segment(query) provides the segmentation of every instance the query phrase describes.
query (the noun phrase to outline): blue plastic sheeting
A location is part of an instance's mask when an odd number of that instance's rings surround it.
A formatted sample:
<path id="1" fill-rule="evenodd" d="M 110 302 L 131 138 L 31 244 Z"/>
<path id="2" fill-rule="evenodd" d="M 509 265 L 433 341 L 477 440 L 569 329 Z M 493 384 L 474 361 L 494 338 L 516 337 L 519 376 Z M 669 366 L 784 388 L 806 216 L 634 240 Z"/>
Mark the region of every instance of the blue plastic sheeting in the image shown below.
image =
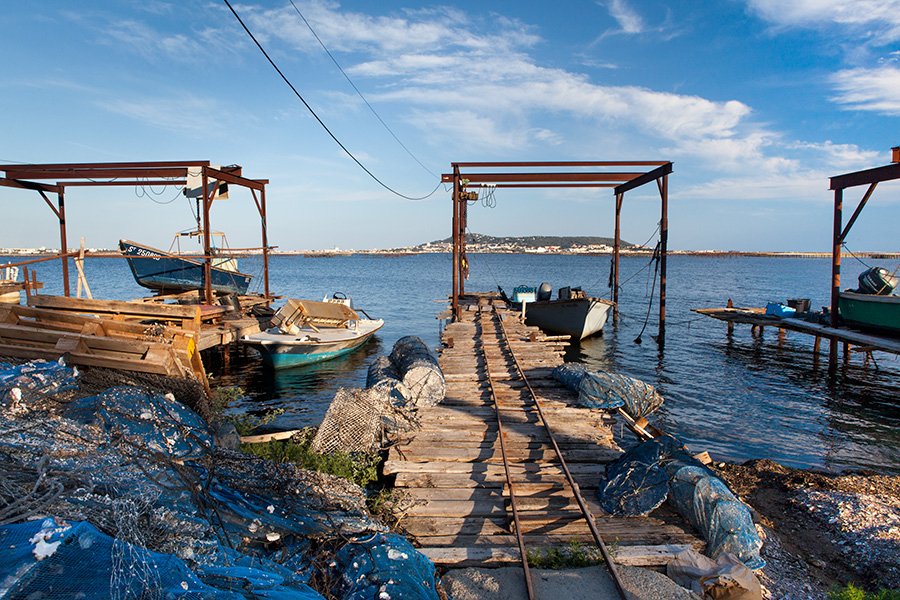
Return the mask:
<path id="1" fill-rule="evenodd" d="M 286 581 L 281 573 L 243 566 L 211 567 L 198 578 L 180 558 L 169 555 L 151 552 L 111 538 L 85 522 L 70 524 L 58 523 L 52 519 L 0 527 L 0 597 L 10 600 L 34 598 L 79 598 L 85 600 L 131 599 L 240 600 L 247 598 L 269 598 L 273 600 L 322 600 L 321 596 L 303 583 Z"/>
<path id="2" fill-rule="evenodd" d="M 100 423 L 108 431 L 116 435 L 122 435 L 144 448 L 180 460 L 198 459 L 210 451 L 213 445 L 213 437 L 209 428 L 204 420 L 169 394 L 162 394 L 138 387 L 121 386 L 108 389 L 99 395 L 77 400 L 69 404 L 64 414 L 67 418 L 87 424 Z"/>
<path id="3" fill-rule="evenodd" d="M 584 365 L 576 363 L 565 363 L 554 369 L 552 375 L 565 386 L 579 394 L 578 401 L 580 405 L 593 408 L 610 409 L 621 407 L 635 419 L 648 415 L 661 406 L 664 401 L 651 385 L 630 377 L 601 371 L 588 372 Z"/>
<path id="4" fill-rule="evenodd" d="M 62 393 L 75 389 L 80 376 L 77 370 L 65 366 L 65 361 L 61 358 L 56 362 L 50 362 L 39 360 L 16 366 L 5 363 L 0 363 L 0 402 L 8 404 L 18 401 L 28 403 L 36 399 L 44 398 L 48 395 Z"/>
<path id="5" fill-rule="evenodd" d="M 761 568 L 765 563 L 759 553 L 762 545 L 748 509 L 713 472 L 691 456 L 680 442 L 672 436 L 664 435 L 634 447 L 617 460 L 607 465 L 606 478 L 599 491 L 601 506 L 611 514 L 623 516 L 647 515 L 669 498 L 674 508 L 696 528 L 707 542 L 707 554 L 714 560 L 724 552 L 734 554 L 751 569 Z"/>
<path id="6" fill-rule="evenodd" d="M 586 368 L 583 364 L 577 363 L 563 363 L 552 370 L 552 376 L 558 381 L 573 391 L 577 392 L 580 388 L 582 380 L 587 372 Z"/>
<path id="7" fill-rule="evenodd" d="M 370 600 L 379 599 L 402 600 L 438 600 L 435 584 L 435 567 L 429 559 L 417 551 L 405 538 L 392 534 L 377 534 L 365 541 L 348 543 L 336 556 L 337 570 L 342 574 L 335 590 L 335 595 L 343 600 Z"/>

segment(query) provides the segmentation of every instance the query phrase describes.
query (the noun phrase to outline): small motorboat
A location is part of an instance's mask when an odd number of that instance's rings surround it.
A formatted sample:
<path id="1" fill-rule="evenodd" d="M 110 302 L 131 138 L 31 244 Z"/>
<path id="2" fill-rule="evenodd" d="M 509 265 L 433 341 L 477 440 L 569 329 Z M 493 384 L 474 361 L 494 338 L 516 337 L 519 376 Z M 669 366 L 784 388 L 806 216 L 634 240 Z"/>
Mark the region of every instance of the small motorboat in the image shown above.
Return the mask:
<path id="1" fill-rule="evenodd" d="M 122 239 L 119 244 L 122 252 L 126 257 L 136 282 L 140 285 L 161 294 L 178 293 L 204 289 L 204 261 L 161 250 L 131 241 Z M 211 287 L 214 292 L 242 294 L 246 294 L 252 276 L 238 271 L 235 259 L 231 257 L 214 257 L 211 266 Z"/>
<path id="2" fill-rule="evenodd" d="M 862 273 L 859 277 L 859 285 L 858 289 L 839 292 L 839 314 L 844 323 L 852 327 L 869 330 L 894 336 L 900 336 L 900 297 L 892 293 L 898 285 L 898 278 L 882 267 L 874 267 Z"/>
<path id="3" fill-rule="evenodd" d="M 539 288 L 524 286 L 515 287 L 511 306 L 523 309 L 526 324 L 538 327 L 543 330 L 568 336 L 580 340 L 600 332 L 606 323 L 610 311 L 616 304 L 608 300 L 588 296 L 580 287 L 564 287 L 559 289 L 557 299 L 551 299 L 552 287 L 547 283 L 542 283 Z"/>
<path id="4" fill-rule="evenodd" d="M 276 369 L 289 368 L 332 359 L 351 352 L 369 340 L 385 324 L 382 319 L 361 318 L 351 305 L 353 300 L 337 292 L 333 297 L 318 301 L 291 299 L 277 311 L 267 331 L 243 336 L 239 342 L 259 351 L 265 363 Z M 362 314 L 368 317 L 364 311 L 360 310 Z"/>

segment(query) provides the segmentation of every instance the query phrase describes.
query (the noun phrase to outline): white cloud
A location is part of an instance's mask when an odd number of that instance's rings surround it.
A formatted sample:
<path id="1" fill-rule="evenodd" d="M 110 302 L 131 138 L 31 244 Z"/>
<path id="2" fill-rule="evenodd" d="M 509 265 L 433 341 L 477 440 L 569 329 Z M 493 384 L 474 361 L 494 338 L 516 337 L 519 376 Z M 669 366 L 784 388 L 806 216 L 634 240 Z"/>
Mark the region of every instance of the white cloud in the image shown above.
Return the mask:
<path id="1" fill-rule="evenodd" d="M 869 34 L 893 32 L 895 36 L 900 26 L 900 0 L 747 0 L 748 5 L 765 19 L 778 25 L 787 26 L 816 27 L 828 24 L 835 24 L 868 30 Z"/>
<path id="2" fill-rule="evenodd" d="M 872 111 L 890 115 L 900 115 L 900 68 L 889 66 L 883 66 L 875 68 L 858 68 L 839 71 L 832 76 L 831 80 L 838 92 L 833 101 L 845 105 L 851 109 Z"/>
<path id="3" fill-rule="evenodd" d="M 185 94 L 170 97 L 146 98 L 135 100 L 118 99 L 98 102 L 99 106 L 114 113 L 145 122 L 155 127 L 185 134 L 201 134 L 205 136 L 227 136 L 221 125 L 234 118 L 214 99 Z"/>
<path id="4" fill-rule="evenodd" d="M 608 4 L 608 9 L 611 15 L 618 23 L 623 33 L 630 34 L 637 34 L 644 32 L 644 25 L 642 17 L 638 14 L 627 4 L 625 0 L 610 0 Z"/>

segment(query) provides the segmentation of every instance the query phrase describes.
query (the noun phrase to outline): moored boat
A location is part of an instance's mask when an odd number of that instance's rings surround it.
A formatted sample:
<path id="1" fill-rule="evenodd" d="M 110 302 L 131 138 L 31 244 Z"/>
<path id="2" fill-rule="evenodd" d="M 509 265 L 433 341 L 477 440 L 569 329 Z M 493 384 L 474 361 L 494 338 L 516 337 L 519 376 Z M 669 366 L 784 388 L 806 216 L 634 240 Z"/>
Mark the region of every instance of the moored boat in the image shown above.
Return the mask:
<path id="1" fill-rule="evenodd" d="M 126 257 L 137 284 L 162 294 L 204 289 L 204 261 L 160 250 L 146 245 L 123 239 L 119 243 L 120 249 Z M 243 294 L 247 292 L 252 276 L 237 271 L 235 259 L 231 258 L 215 257 L 210 269 L 211 287 L 214 292 Z"/>
<path id="2" fill-rule="evenodd" d="M 859 289 L 840 292 L 838 305 L 841 318 L 846 325 L 890 335 L 900 335 L 900 296 L 891 294 L 898 285 L 898 278 L 882 267 L 874 267 L 863 272 L 859 277 Z"/>
<path id="3" fill-rule="evenodd" d="M 315 301 L 291 299 L 277 311 L 272 320 L 272 325 L 267 331 L 243 336 L 239 342 L 258 351 L 266 364 L 276 369 L 289 368 L 332 359 L 351 352 L 369 340 L 384 324 L 382 319 L 362 319 L 352 307 L 352 302 L 335 294 L 333 298 L 319 302 Z"/>
<path id="4" fill-rule="evenodd" d="M 569 336 L 575 339 L 580 340 L 600 332 L 606 323 L 610 311 L 616 304 L 608 300 L 588 296 L 579 288 L 564 287 L 559 290 L 557 299 L 551 299 L 552 287 L 544 282 L 537 290 L 524 286 L 515 288 L 512 300 L 513 306 L 524 307 L 526 324 L 536 326 L 546 331 Z"/>

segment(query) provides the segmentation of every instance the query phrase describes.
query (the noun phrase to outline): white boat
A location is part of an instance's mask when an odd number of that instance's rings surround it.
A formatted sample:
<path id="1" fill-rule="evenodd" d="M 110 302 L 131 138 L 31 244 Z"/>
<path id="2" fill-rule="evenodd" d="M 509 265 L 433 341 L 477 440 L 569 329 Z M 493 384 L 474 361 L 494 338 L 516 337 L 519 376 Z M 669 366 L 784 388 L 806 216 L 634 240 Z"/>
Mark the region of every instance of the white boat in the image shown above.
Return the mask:
<path id="1" fill-rule="evenodd" d="M 552 289 L 549 284 L 543 283 L 538 290 L 524 286 L 515 288 L 512 300 L 514 306 L 520 307 L 524 311 L 526 324 L 536 326 L 545 331 L 569 336 L 575 339 L 580 340 L 600 332 L 606 323 L 610 310 L 614 309 L 615 303 L 608 300 L 588 296 L 579 288 L 560 288 L 557 299 L 551 299 Z"/>
<path id="2" fill-rule="evenodd" d="M 360 318 L 350 299 L 336 294 L 334 298 L 317 301 L 291 299 L 273 316 L 272 325 L 267 331 L 243 336 L 239 342 L 257 350 L 265 363 L 278 370 L 332 359 L 352 351 L 368 341 L 384 324 L 382 319 Z"/>

